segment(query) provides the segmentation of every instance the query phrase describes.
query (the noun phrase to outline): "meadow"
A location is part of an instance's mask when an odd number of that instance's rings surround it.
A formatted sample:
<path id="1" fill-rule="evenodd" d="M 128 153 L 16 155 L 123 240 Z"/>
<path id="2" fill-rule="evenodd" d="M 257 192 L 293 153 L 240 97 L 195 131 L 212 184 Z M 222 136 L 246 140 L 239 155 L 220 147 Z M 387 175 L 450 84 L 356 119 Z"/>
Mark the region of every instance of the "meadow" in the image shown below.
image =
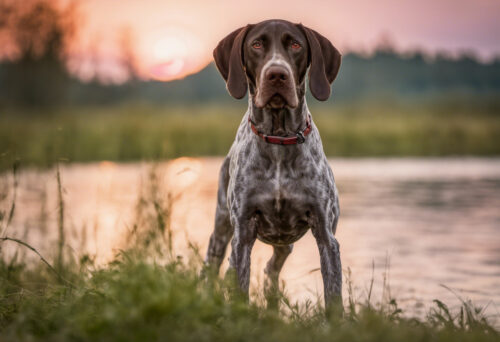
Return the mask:
<path id="1" fill-rule="evenodd" d="M 76 162 L 107 160 L 113 161 L 158 160 L 186 156 L 203 156 L 226 155 L 245 110 L 243 102 L 233 104 L 193 104 L 164 106 L 138 103 L 109 106 L 85 107 L 70 107 L 38 110 L 34 109 L 4 108 L 0 117 L 0 169 L 8 169 L 14 160 L 20 160 L 21 165 L 48 166 L 60 159 Z M 493 96 L 469 96 L 442 97 L 414 100 L 396 100 L 389 97 L 370 100 L 342 102 L 321 106 L 314 103 L 310 108 L 321 134 L 326 156 L 361 157 L 394 156 L 494 156 L 500 154 L 498 139 L 500 135 L 500 100 Z"/>
<path id="2" fill-rule="evenodd" d="M 55 242 L 50 255 L 41 255 L 36 249 L 22 241 L 8 237 L 9 225 L 16 212 L 15 199 L 0 215 L 0 340 L 6 341 L 257 341 L 498 341 L 500 336 L 494 325 L 494 318 L 484 316 L 484 308 L 477 307 L 470 301 L 462 300 L 460 308 L 452 309 L 437 298 L 425 317 L 414 317 L 398 307 L 397 298 L 390 297 L 389 290 L 378 299 L 371 293 L 372 281 L 364 298 L 355 292 L 346 269 L 345 285 L 349 296 L 344 301 L 345 311 L 343 317 L 326 315 L 320 298 L 317 302 L 294 303 L 287 298 L 286 291 L 279 295 L 281 306 L 279 310 L 266 308 L 261 296 L 255 294 L 249 304 L 235 292 L 235 285 L 231 280 L 212 276 L 200 277 L 202 262 L 197 246 L 192 244 L 190 257 L 178 258 L 171 242 L 169 210 L 171 203 L 158 198 L 153 175 L 146 186 L 147 190 L 139 202 L 137 219 L 127 237 L 127 243 L 108 264 L 97 266 L 91 255 L 78 253 L 65 246 L 65 233 L 63 188 L 58 172 L 58 229 L 59 239 Z"/>

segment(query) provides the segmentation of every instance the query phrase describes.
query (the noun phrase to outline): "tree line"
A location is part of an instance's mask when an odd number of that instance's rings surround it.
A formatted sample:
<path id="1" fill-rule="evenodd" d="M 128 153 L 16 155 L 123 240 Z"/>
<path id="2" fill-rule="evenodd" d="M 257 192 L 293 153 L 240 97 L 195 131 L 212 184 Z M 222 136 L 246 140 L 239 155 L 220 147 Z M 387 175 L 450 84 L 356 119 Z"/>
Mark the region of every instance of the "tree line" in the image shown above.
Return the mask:
<path id="1" fill-rule="evenodd" d="M 121 84 L 104 84 L 97 79 L 83 81 L 70 73 L 66 67 L 68 55 L 68 43 L 74 37 L 77 29 L 78 8 L 73 1 L 63 8 L 55 0 L 0 0 L 0 42 L 3 52 L 0 56 L 0 106 L 19 106 L 38 107 L 68 105 L 114 104 L 126 101 L 147 101 L 155 103 L 186 103 L 211 101 L 216 102 L 232 101 L 225 90 L 225 85 L 212 63 L 198 73 L 179 80 L 169 82 L 145 81 L 133 74 L 132 59 L 129 43 L 125 40 L 125 59 L 129 59 L 129 80 Z M 381 45 L 373 54 L 366 56 L 356 53 L 349 53 L 344 56 L 340 74 L 333 87 L 333 100 L 353 100 L 387 94 L 392 96 L 405 97 L 454 93 L 500 93 L 500 57 L 488 63 L 481 63 L 471 52 L 454 58 L 442 53 L 431 57 L 419 51 L 404 55 L 387 45 Z"/>

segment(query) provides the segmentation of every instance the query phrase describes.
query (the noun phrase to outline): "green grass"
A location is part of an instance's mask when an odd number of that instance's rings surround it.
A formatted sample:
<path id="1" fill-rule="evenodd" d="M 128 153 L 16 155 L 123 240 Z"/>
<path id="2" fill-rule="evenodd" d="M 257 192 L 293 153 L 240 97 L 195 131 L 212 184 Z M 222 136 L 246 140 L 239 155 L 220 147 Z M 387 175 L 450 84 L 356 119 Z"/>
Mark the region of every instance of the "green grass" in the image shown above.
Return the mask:
<path id="1" fill-rule="evenodd" d="M 347 309 L 344 318 L 325 318 L 322 308 L 312 305 L 306 306 L 283 304 L 286 309 L 281 312 L 270 310 L 255 302 L 248 304 L 230 295 L 231 287 L 221 280 L 201 281 L 194 270 L 180 262 L 172 262 L 164 264 L 148 262 L 137 258 L 134 254 L 124 252 L 106 267 L 71 273 L 72 286 L 66 285 L 39 269 L 30 269 L 18 264 L 1 263 L 0 298 L 0 333 L 3 341 L 37 340 L 114 341 L 345 341 L 499 341 L 500 335 L 466 303 L 462 308 L 464 315 L 455 317 L 441 301 L 425 320 L 404 317 L 396 308 L 395 301 L 383 309 L 366 303 L 358 303 L 352 308 Z"/>
<path id="2" fill-rule="evenodd" d="M 85 108 L 62 108 L 40 112 L 15 109 L 4 109 L 0 115 L 0 168 L 5 169 L 16 159 L 20 159 L 22 165 L 46 166 L 62 158 L 75 162 L 106 160 L 120 161 L 151 160 L 188 156 L 225 155 L 234 139 L 237 127 L 245 110 L 244 102 L 233 105 L 194 105 L 162 107 L 136 104 L 111 107 Z M 417 102 L 406 101 L 384 100 L 337 104 L 328 107 L 311 105 L 311 110 L 321 133 L 325 151 L 328 156 L 433 156 L 465 155 L 498 156 L 500 152 L 498 141 L 500 134 L 500 100 L 489 97 L 475 99 L 469 96 L 437 99 Z"/>
<path id="3" fill-rule="evenodd" d="M 130 230 L 126 245 L 108 265 L 96 266 L 89 255 L 77 255 L 67 247 L 42 262 L 27 261 L 19 256 L 23 253 L 6 254 L 5 244 L 19 245 L 18 252 L 26 251 L 36 256 L 37 250 L 25 250 L 28 246 L 5 236 L 10 220 L 16 209 L 14 205 L 0 214 L 0 321 L 0 341 L 7 341 L 257 341 L 451 341 L 500 341 L 499 333 L 483 314 L 483 310 L 464 300 L 456 312 L 437 299 L 425 319 L 411 317 L 411 313 L 402 313 L 393 297 L 376 303 L 369 293 L 365 300 L 357 300 L 351 283 L 346 281 L 349 297 L 345 303 L 344 317 L 327 317 L 320 303 L 291 303 L 285 295 L 281 295 L 281 310 L 267 309 L 258 295 L 249 304 L 234 292 L 234 283 L 216 277 L 200 278 L 201 259 L 196 246 L 192 246 L 191 256 L 184 259 L 176 258 L 174 247 L 169 243 L 171 238 L 169 217 L 172 201 L 158 193 L 157 178 L 153 169 L 150 179 L 138 201 L 135 223 Z M 64 231 L 63 200 L 60 196 L 59 228 Z M 54 247 L 64 243 L 61 231 Z"/>

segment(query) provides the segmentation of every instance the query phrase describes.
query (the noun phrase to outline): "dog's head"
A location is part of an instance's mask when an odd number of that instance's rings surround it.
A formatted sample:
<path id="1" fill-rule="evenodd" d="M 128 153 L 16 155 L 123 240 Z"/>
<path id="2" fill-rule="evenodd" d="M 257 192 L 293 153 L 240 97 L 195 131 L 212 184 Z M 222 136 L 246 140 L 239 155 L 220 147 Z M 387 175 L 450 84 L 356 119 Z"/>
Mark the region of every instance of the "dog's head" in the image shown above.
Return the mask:
<path id="1" fill-rule="evenodd" d="M 297 107 L 303 94 L 305 75 L 309 67 L 309 86 L 312 94 L 317 100 L 326 101 L 330 95 L 330 86 L 337 76 L 341 61 L 341 55 L 329 40 L 315 31 L 300 24 L 295 24 L 282 20 L 269 20 L 253 25 L 248 25 L 234 31 L 222 40 L 214 50 L 214 58 L 216 65 L 226 82 L 229 93 L 237 99 L 244 97 L 249 86 L 253 97 L 255 105 L 260 108 L 268 107 L 272 108 Z"/>

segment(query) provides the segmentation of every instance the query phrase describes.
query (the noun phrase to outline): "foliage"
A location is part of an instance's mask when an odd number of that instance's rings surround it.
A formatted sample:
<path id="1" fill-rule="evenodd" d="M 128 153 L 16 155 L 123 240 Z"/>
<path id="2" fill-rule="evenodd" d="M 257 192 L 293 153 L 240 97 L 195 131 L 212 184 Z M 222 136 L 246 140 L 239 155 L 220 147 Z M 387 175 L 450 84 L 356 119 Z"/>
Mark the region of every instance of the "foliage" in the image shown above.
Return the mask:
<path id="1" fill-rule="evenodd" d="M 143 261 L 126 252 L 122 252 L 110 265 L 85 271 L 75 275 L 77 285 L 73 288 L 61 284 L 40 269 L 28 268 L 24 265 L 1 263 L 0 298 L 0 330 L 4 341 L 39 340 L 120 341 L 166 340 L 174 341 L 354 341 L 499 341 L 498 332 L 481 316 L 467 316 L 467 324 L 462 325 L 451 318 L 432 311 L 426 321 L 404 317 L 398 312 L 388 312 L 364 303 L 357 303 L 355 310 L 348 310 L 342 319 L 326 319 L 321 308 L 314 306 L 307 309 L 300 305 L 287 305 L 281 313 L 267 309 L 255 302 L 247 304 L 236 297 L 230 297 L 230 287 L 221 280 L 202 281 L 193 270 L 178 261 L 173 261 L 164 265 Z M 441 303 L 442 310 L 450 310 Z M 460 310 L 471 310 L 467 305 Z"/>
<path id="2" fill-rule="evenodd" d="M 0 59 L 5 59 L 0 66 L 0 102 L 19 104 L 27 106 L 47 106 L 62 103 L 66 100 L 67 83 L 71 82 L 64 62 L 67 51 L 67 46 L 76 33 L 76 11 L 75 2 L 70 2 L 68 6 L 63 8 L 57 0 L 26 0 L 20 1 L 0 0 L 0 38 L 3 50 Z"/>
<path id="3" fill-rule="evenodd" d="M 66 66 L 69 62 L 69 44 L 78 32 L 81 15 L 75 1 L 63 2 L 56 0 L 0 0 L 0 40 L 3 50 L 0 56 L 0 106 L 43 107 L 67 105 L 84 106 L 102 104 L 114 104 L 132 101 L 145 101 L 158 104 L 227 103 L 234 101 L 225 90 L 225 84 L 212 63 L 202 70 L 181 80 L 166 82 L 143 80 L 137 75 L 138 63 L 134 50 L 130 31 L 126 27 L 117 42 L 121 52 L 115 61 L 116 68 L 121 69 L 130 80 L 121 84 L 103 84 L 97 70 L 94 79 L 84 82 L 70 74 Z M 471 96 L 488 94 L 497 96 L 500 91 L 500 58 L 487 63 L 480 62 L 474 55 L 467 53 L 454 58 L 442 53 L 432 57 L 420 51 L 408 53 L 397 52 L 389 46 L 382 45 L 371 56 L 353 52 L 344 54 L 339 75 L 333 86 L 333 97 L 328 101 L 350 101 L 389 95 L 396 97 L 414 99 L 430 96 L 455 94 L 461 92 Z M 72 69 L 78 69 L 79 59 L 75 57 Z M 69 4 L 64 8 L 61 3 Z M 316 102 L 311 98 L 310 104 Z M 34 112 L 41 115 L 45 112 Z"/>

